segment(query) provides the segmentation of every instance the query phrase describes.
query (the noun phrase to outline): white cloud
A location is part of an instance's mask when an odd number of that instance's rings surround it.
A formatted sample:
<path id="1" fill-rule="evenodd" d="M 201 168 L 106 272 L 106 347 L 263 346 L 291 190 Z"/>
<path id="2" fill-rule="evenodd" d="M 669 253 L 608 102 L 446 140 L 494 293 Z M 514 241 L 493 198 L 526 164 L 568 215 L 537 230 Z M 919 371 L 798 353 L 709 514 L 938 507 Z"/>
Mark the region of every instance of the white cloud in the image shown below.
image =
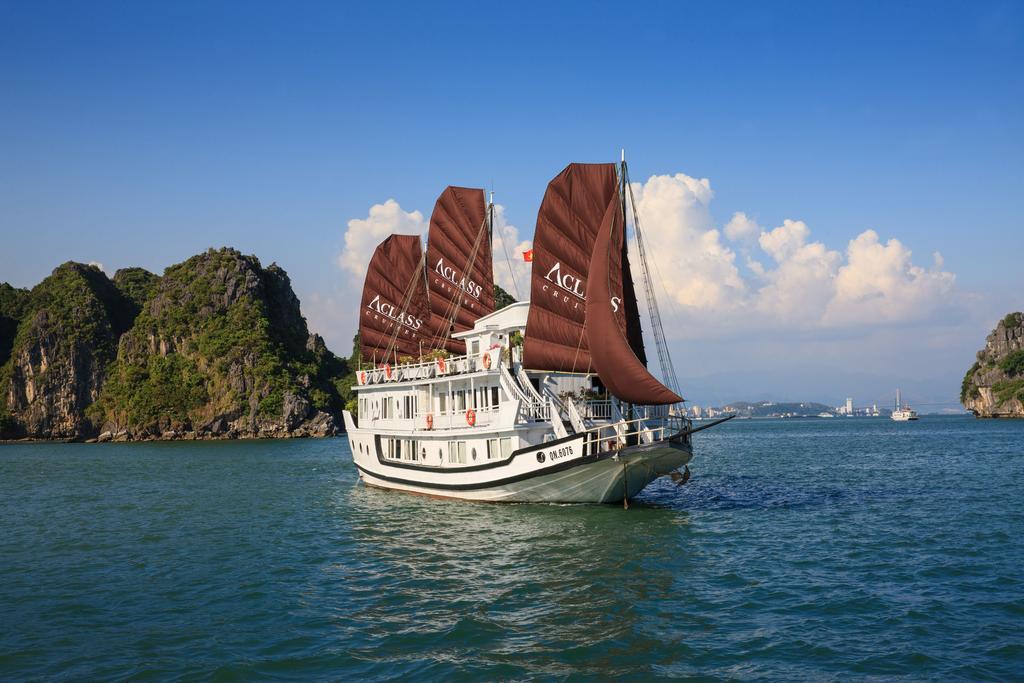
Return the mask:
<path id="1" fill-rule="evenodd" d="M 707 178 L 698 180 L 682 174 L 654 176 L 634 187 L 649 259 L 653 260 L 673 303 L 681 308 L 681 326 L 690 337 L 727 331 L 756 333 L 768 330 L 818 329 L 919 322 L 933 317 L 936 312 L 958 306 L 954 274 L 942 270 L 942 256 L 935 252 L 930 270 L 913 264 L 910 251 L 896 238 L 882 244 L 876 232 L 867 230 L 849 242 L 845 254 L 811 239 L 811 228 L 803 221 L 787 219 L 772 230 L 764 230 L 743 212 L 736 212 L 720 232 L 716 227 L 709 207 L 714 194 Z M 737 270 L 736 253 L 721 239 L 722 233 L 731 241 L 742 242 L 746 275 Z"/>
<path id="2" fill-rule="evenodd" d="M 88 262 L 87 265 L 96 267 L 105 273 L 107 272 L 103 263 L 94 260 Z"/>
<path id="3" fill-rule="evenodd" d="M 810 231 L 802 221 L 785 220 L 783 224 L 769 232 L 762 232 L 758 240 L 761 249 L 773 258 L 777 266 L 773 270 L 762 269 L 760 275 L 766 284 L 757 291 L 754 304 L 757 310 L 776 319 L 805 324 L 819 319 L 822 311 L 831 298 L 837 270 L 841 261 L 841 256 L 838 252 L 829 250 L 820 242 L 806 243 Z"/>
<path id="4" fill-rule="evenodd" d="M 426 233 L 428 225 L 421 211 L 405 212 L 395 199 L 389 199 L 382 204 L 376 204 L 371 207 L 366 218 L 349 220 L 344 237 L 344 248 L 337 258 L 338 266 L 352 275 L 354 281 L 361 281 L 366 272 L 367 266 L 376 246 L 390 234 L 411 234 L 422 235 Z"/>
<path id="5" fill-rule="evenodd" d="M 937 309 L 947 304 L 954 289 L 955 277 L 952 273 L 941 271 L 943 257 L 936 252 L 933 256 L 935 265 L 931 270 L 912 264 L 912 252 L 897 239 L 889 239 L 883 246 L 876 231 L 867 230 L 849 242 L 847 249 L 847 262 L 837 271 L 835 295 L 824 314 L 824 322 L 837 325 L 885 323 L 913 321 L 927 318 Z"/>
<path id="6" fill-rule="evenodd" d="M 520 239 L 518 228 L 506 221 L 505 208 L 499 204 L 495 204 L 495 224 L 492 243 L 494 280 L 500 286 L 519 300 L 529 300 L 531 267 L 530 263 L 523 261 L 523 252 L 532 249 L 532 240 Z"/>
<path id="7" fill-rule="evenodd" d="M 728 239 L 732 241 L 742 241 L 751 239 L 757 237 L 761 231 L 761 227 L 752 219 L 742 212 L 736 212 L 724 227 L 723 231 Z"/>
<path id="8" fill-rule="evenodd" d="M 633 189 L 645 239 L 647 255 L 653 262 L 673 299 L 683 306 L 710 310 L 725 306 L 745 293 L 746 286 L 735 264 L 735 253 L 722 242 L 708 208 L 713 195 L 708 179 L 696 179 L 680 173 L 673 176 L 653 176 L 645 183 L 633 183 Z"/>

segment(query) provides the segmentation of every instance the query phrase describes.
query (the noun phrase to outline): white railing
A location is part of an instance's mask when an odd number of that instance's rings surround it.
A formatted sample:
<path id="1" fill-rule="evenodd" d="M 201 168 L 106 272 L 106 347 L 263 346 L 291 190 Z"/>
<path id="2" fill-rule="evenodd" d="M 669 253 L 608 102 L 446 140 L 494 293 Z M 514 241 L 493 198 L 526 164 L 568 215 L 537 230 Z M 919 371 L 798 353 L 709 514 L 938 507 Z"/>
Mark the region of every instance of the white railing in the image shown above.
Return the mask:
<path id="1" fill-rule="evenodd" d="M 414 424 L 414 430 L 439 430 L 458 429 L 470 426 L 482 427 L 489 426 L 498 421 L 500 408 L 496 406 L 460 409 L 450 409 L 443 412 L 433 413 L 417 413 Z M 469 424 L 470 411 L 472 411 L 473 424 Z"/>
<path id="2" fill-rule="evenodd" d="M 492 348 L 473 356 L 467 355 L 433 359 L 422 361 L 396 364 L 384 363 L 376 368 L 362 369 L 356 372 L 357 386 L 406 381 L 414 381 L 489 370 L 503 365 L 501 348 Z M 490 359 L 485 361 L 485 356 Z"/>
<path id="3" fill-rule="evenodd" d="M 577 408 L 576 402 L 570 399 L 566 403 L 566 410 L 570 423 L 575 431 L 579 433 L 587 431 L 587 427 L 584 422 L 583 418 Z"/>
<path id="4" fill-rule="evenodd" d="M 612 419 L 612 404 L 611 400 L 579 400 L 573 402 L 581 417 L 585 419 Z"/>
<path id="5" fill-rule="evenodd" d="M 528 375 L 522 365 L 520 364 L 517 370 L 516 377 L 525 392 L 528 392 L 534 401 L 542 402 L 545 400 L 534 387 Z"/>
<path id="6" fill-rule="evenodd" d="M 510 398 L 517 399 L 521 402 L 521 412 L 530 419 L 537 420 L 550 420 L 550 410 L 547 402 L 532 399 L 512 377 L 505 365 L 501 365 L 499 369 L 499 381 L 503 389 Z"/>
<path id="7" fill-rule="evenodd" d="M 663 420 L 651 421 L 641 418 L 595 427 L 585 432 L 584 454 L 588 455 L 617 450 L 627 446 L 634 437 L 638 443 L 651 443 L 669 438 L 687 428 L 689 423 L 685 418 L 670 416 Z"/>

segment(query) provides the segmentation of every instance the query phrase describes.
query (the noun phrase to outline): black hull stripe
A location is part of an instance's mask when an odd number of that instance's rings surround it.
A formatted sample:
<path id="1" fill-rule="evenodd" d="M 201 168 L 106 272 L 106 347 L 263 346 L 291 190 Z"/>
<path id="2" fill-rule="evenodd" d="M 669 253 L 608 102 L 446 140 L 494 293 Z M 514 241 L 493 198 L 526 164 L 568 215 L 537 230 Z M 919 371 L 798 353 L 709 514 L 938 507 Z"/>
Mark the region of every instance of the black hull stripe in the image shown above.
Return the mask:
<path id="1" fill-rule="evenodd" d="M 560 472 L 584 465 L 594 463 L 614 457 L 618 452 L 607 451 L 593 456 L 586 456 L 554 465 L 541 469 L 487 482 L 473 483 L 439 483 L 414 481 L 377 473 L 365 468 L 354 462 L 355 466 L 362 472 L 375 478 L 394 483 L 423 488 L 438 490 L 456 490 L 461 491 L 480 490 L 514 483 L 537 477 Z M 463 469 L 450 469 L 448 473 L 467 471 Z M 686 449 L 676 449 L 682 451 Z"/>
<path id="2" fill-rule="evenodd" d="M 447 471 L 468 472 L 475 472 L 509 465 L 517 456 L 548 450 L 553 447 L 582 437 L 578 434 L 565 437 L 541 444 L 518 449 L 512 452 L 509 457 L 501 460 L 496 460 L 477 465 L 451 469 Z M 418 471 L 432 472 L 445 471 L 440 467 L 420 465 L 398 461 L 385 460 L 382 454 L 380 434 L 374 434 L 374 447 L 378 462 L 383 466 L 394 467 Z M 445 442 L 442 440 L 436 440 L 439 444 Z"/>
<path id="3" fill-rule="evenodd" d="M 488 482 L 459 484 L 455 483 L 438 483 L 415 481 L 379 474 L 365 468 L 356 463 L 356 467 L 362 472 L 375 478 L 399 484 L 437 490 L 457 490 L 462 491 L 486 489 L 518 482 L 537 477 L 564 471 L 581 465 L 593 463 L 612 457 L 613 453 L 608 452 L 593 456 L 586 456 L 542 469 Z"/>

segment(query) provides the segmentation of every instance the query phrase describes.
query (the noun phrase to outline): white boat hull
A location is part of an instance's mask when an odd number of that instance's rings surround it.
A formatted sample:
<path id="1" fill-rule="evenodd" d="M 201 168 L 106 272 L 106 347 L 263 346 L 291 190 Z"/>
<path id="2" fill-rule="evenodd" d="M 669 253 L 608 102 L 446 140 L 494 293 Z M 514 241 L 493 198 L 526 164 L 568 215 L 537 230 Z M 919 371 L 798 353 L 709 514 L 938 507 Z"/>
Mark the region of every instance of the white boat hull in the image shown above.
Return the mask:
<path id="1" fill-rule="evenodd" d="M 662 441 L 647 445 L 626 447 L 618 451 L 584 456 L 583 436 L 523 449 L 504 461 L 468 467 L 432 467 L 384 459 L 366 449 L 364 453 L 353 452 L 353 459 L 363 482 L 371 486 L 433 496 L 492 502 L 590 503 L 611 503 L 634 497 L 653 480 L 687 464 L 693 456 L 689 441 Z M 544 453 L 542 461 L 536 456 Z M 555 456 L 559 452 L 568 454 Z"/>

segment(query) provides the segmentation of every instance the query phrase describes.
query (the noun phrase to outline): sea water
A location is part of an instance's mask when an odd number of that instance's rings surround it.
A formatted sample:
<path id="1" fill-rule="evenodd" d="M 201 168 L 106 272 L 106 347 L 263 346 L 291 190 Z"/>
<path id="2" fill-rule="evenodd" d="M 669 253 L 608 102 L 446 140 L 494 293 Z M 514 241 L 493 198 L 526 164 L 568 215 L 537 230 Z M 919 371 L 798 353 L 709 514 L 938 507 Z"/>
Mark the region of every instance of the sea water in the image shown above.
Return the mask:
<path id="1" fill-rule="evenodd" d="M 501 505 L 457 502 L 377 490 L 359 484 L 345 440 L 78 445 L 46 444 L 0 446 L 0 679 L 232 680 L 247 679 L 550 679 L 602 677 L 802 678 L 1010 679 L 1024 677 L 1024 422 L 926 416 L 915 424 L 868 418 L 734 421 L 696 435 L 692 479 L 684 487 L 659 479 L 630 506 Z"/>

